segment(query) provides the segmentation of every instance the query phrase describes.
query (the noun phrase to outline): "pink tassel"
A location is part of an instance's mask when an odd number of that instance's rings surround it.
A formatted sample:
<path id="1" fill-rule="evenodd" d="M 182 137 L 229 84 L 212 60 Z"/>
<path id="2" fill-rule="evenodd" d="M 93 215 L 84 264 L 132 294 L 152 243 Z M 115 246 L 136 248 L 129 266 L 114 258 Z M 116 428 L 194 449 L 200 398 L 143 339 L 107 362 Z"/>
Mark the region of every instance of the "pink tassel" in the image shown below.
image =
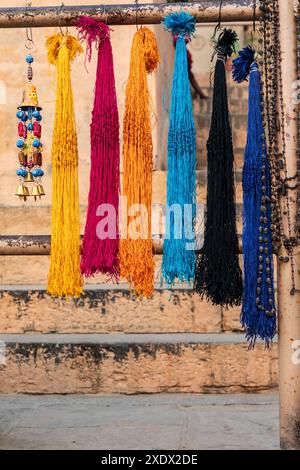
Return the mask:
<path id="1" fill-rule="evenodd" d="M 90 132 L 91 138 L 91 157 L 90 186 L 87 216 L 82 249 L 81 270 L 85 276 L 91 276 L 97 273 L 106 273 L 118 281 L 119 273 L 119 262 L 118 258 L 119 242 L 118 210 L 119 198 L 119 172 L 120 160 L 119 123 L 115 84 L 112 50 L 110 40 L 110 30 L 107 25 L 88 17 L 83 17 L 79 20 L 78 27 L 80 39 L 87 42 L 87 59 L 91 61 L 92 51 L 92 45 L 94 41 L 98 52 L 98 60 L 96 78 L 94 102 Z M 108 213 L 102 212 L 101 216 L 96 214 L 102 204 L 108 204 L 114 209 L 113 220 L 107 225 L 114 228 L 107 238 L 99 237 L 99 224 L 101 217 L 106 219 Z"/>

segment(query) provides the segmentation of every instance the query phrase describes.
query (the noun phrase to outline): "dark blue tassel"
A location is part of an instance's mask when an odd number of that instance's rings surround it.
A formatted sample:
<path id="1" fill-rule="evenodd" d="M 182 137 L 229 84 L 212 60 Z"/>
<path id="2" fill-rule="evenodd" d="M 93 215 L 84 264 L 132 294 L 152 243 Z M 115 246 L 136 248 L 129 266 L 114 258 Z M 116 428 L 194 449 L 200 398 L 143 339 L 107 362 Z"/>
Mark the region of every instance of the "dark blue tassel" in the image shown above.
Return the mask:
<path id="1" fill-rule="evenodd" d="M 255 58 L 255 52 L 250 45 L 239 51 L 239 55 L 233 62 L 233 79 L 239 83 L 247 79 L 249 74 L 249 96 L 247 142 L 244 155 L 243 178 L 243 240 L 244 274 L 244 289 L 241 316 L 241 322 L 246 331 L 246 336 L 251 347 L 254 347 L 257 338 L 261 338 L 268 347 L 276 332 L 276 317 L 273 272 L 272 243 L 271 235 L 270 176 L 269 165 L 266 152 L 266 145 L 261 110 L 261 78 Z"/>
<path id="2" fill-rule="evenodd" d="M 184 11 L 167 16 L 163 21 L 165 28 L 177 38 L 176 45 L 171 104 L 169 121 L 168 146 L 167 208 L 166 221 L 166 231 L 163 250 L 162 277 L 171 286 L 177 278 L 180 281 L 193 281 L 195 270 L 194 231 L 195 208 L 196 157 L 196 137 L 188 72 L 186 41 L 188 41 L 195 30 L 195 19 Z"/>

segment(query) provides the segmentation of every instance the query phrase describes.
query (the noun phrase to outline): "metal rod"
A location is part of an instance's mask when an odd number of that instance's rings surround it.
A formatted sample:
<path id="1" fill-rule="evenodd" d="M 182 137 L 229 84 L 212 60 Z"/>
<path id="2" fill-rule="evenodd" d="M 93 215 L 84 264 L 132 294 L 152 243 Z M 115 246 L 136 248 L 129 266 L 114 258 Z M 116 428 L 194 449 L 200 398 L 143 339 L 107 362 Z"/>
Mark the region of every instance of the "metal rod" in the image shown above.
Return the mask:
<path id="1" fill-rule="evenodd" d="M 282 449 L 300 449 L 300 362 L 299 358 L 300 344 L 300 263 L 299 245 L 294 248 L 295 260 L 295 285 L 298 291 L 291 295 L 292 284 L 291 279 L 291 261 L 288 253 L 283 246 L 280 251 L 278 273 L 278 297 L 279 319 L 279 382 L 280 404 L 280 440 Z M 296 31 L 296 21 L 293 8 L 294 0 L 279 0 L 280 33 L 279 37 L 282 53 L 281 58 L 285 128 L 286 156 L 288 176 L 295 176 L 297 169 L 296 140 L 297 134 L 297 106 L 293 101 L 293 84 L 297 78 Z M 296 190 L 288 192 L 292 225 L 292 236 L 295 236 L 296 224 Z M 282 203 L 282 216 L 286 233 L 288 233 L 286 207 Z"/>
<path id="2" fill-rule="evenodd" d="M 199 2 L 177 3 L 140 4 L 138 7 L 134 4 L 112 5 L 85 5 L 56 7 L 52 6 L 27 8 L 23 7 L 0 8 L 0 28 L 46 27 L 65 26 L 71 26 L 76 24 L 80 16 L 87 15 L 106 22 L 111 25 L 132 25 L 136 24 L 136 14 L 138 19 L 138 24 L 159 24 L 162 20 L 164 16 L 172 12 L 178 12 L 182 9 L 195 17 L 197 21 L 202 23 L 217 22 L 219 18 L 219 10 L 220 0 L 203 0 Z M 253 0 L 234 0 L 231 2 L 223 5 L 222 12 L 222 23 L 231 22 L 229 23 L 251 21 L 253 17 Z M 257 8 L 257 17 L 262 13 Z"/>
<path id="3" fill-rule="evenodd" d="M 25 236 L 11 235 L 13 236 L 7 235 L 9 236 L 0 236 L 0 256 L 14 256 L 25 255 L 29 256 L 42 255 L 49 255 L 51 246 L 51 239 L 50 235 L 31 235 Z M 163 238 L 155 238 L 153 242 L 155 254 L 160 255 L 163 251 Z M 239 253 L 241 253 L 241 242 L 239 248 Z"/>

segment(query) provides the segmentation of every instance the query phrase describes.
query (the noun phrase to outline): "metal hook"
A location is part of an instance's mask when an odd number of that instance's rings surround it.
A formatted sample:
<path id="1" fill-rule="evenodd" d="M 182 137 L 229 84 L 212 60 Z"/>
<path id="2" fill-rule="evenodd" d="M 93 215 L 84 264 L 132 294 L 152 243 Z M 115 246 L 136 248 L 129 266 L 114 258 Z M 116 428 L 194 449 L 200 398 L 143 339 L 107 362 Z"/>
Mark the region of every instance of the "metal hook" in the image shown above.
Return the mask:
<path id="1" fill-rule="evenodd" d="M 256 9 L 257 5 L 256 4 L 256 0 L 254 0 L 253 5 L 253 24 L 251 34 L 251 45 L 253 45 L 254 41 L 254 39 L 256 31 Z"/>
<path id="2" fill-rule="evenodd" d="M 32 29 L 30 26 L 26 26 L 26 40 L 25 45 L 26 49 L 30 50 L 32 49 L 34 45 Z M 28 2 L 25 6 L 25 15 L 27 16 L 31 16 L 29 12 L 30 8 L 32 7 L 32 3 L 30 2 Z"/>
<path id="3" fill-rule="evenodd" d="M 222 12 L 223 0 L 220 0 L 219 13 L 219 17 L 218 22 L 214 30 L 214 32 L 212 38 L 214 38 L 218 30 L 221 29 Z"/>
<path id="4" fill-rule="evenodd" d="M 60 6 L 59 6 L 57 10 L 58 20 L 59 27 L 60 31 L 63 35 L 65 34 L 62 29 L 61 24 L 60 12 L 61 14 L 65 6 L 63 2 L 62 2 Z M 66 26 L 66 34 L 70 33 L 69 32 L 68 30 L 68 26 Z"/>
<path id="5" fill-rule="evenodd" d="M 138 13 L 139 7 L 138 0 L 135 0 L 136 8 L 136 28 L 137 32 L 139 30 L 138 21 Z"/>

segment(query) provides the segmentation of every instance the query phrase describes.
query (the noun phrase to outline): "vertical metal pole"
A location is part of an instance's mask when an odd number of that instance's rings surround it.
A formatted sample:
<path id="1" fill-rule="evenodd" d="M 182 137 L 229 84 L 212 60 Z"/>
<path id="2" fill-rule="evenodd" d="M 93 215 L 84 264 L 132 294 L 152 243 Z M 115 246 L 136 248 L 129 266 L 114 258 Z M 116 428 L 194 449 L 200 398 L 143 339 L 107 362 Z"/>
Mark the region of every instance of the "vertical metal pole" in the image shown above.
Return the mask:
<path id="1" fill-rule="evenodd" d="M 299 291 L 291 295 L 292 284 L 291 279 L 291 262 L 284 246 L 279 253 L 278 284 L 279 330 L 279 383 L 280 405 L 280 443 L 282 449 L 300 449 L 300 298 Z M 294 176 L 297 171 L 297 156 L 296 152 L 297 142 L 297 109 L 299 105 L 293 102 L 293 85 L 297 78 L 296 31 L 296 21 L 294 8 L 294 0 L 279 0 L 280 35 L 279 39 L 281 46 L 282 55 L 281 59 L 285 128 L 286 152 L 286 159 L 288 176 Z M 295 236 L 296 224 L 296 190 L 288 190 L 292 228 L 292 236 Z M 299 246 L 294 248 L 295 258 L 295 279 L 296 289 L 300 289 L 300 259 Z M 287 224 L 287 217 L 283 201 L 281 209 L 285 232 L 288 233 Z M 290 184 L 295 184 L 293 179 Z"/>

